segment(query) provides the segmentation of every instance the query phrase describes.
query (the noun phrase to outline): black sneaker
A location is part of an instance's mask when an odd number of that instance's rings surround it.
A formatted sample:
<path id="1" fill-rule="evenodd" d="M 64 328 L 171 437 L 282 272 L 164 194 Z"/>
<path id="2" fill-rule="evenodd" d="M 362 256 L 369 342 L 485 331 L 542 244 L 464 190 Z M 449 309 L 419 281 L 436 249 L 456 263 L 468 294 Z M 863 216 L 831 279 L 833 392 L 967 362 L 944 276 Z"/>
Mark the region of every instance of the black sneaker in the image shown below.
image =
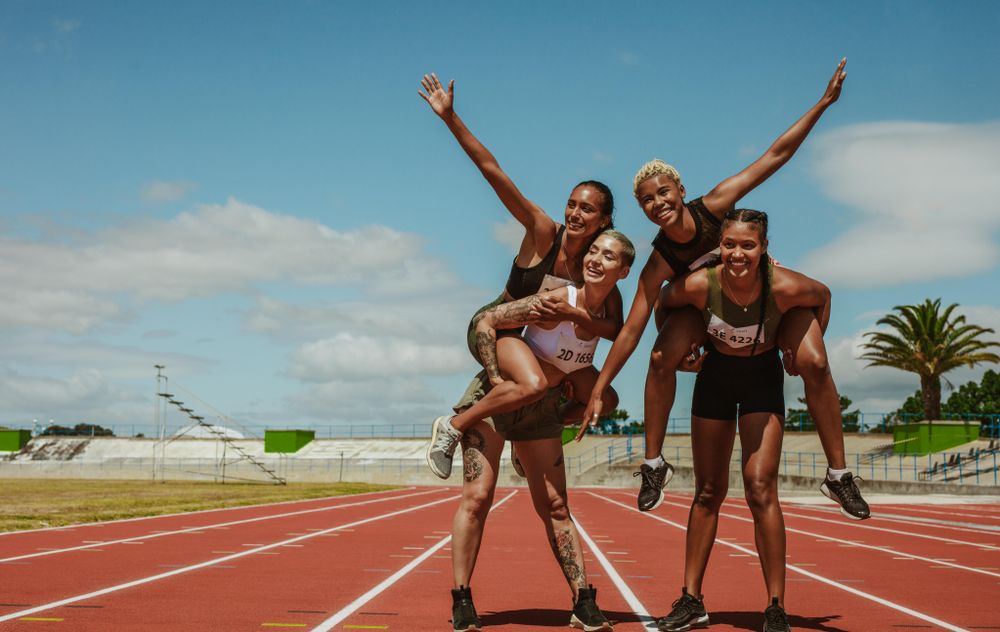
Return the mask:
<path id="1" fill-rule="evenodd" d="M 450 475 L 452 468 L 452 462 L 456 447 L 461 440 L 462 434 L 449 425 L 451 416 L 440 416 L 433 421 L 431 438 L 426 455 L 426 462 L 434 474 L 440 478 L 447 479 Z"/>
<path id="2" fill-rule="evenodd" d="M 850 519 L 859 520 L 870 518 L 870 507 L 863 498 L 852 474 L 848 472 L 838 481 L 832 481 L 827 477 L 819 488 L 823 494 L 840 505 L 842 514 Z"/>
<path id="3" fill-rule="evenodd" d="M 656 622 L 658 630 L 666 632 L 681 632 L 697 628 L 708 627 L 709 619 L 702 600 L 694 597 L 687 592 L 686 588 L 682 588 L 682 596 L 672 604 L 672 609 L 670 613 Z"/>
<path id="4" fill-rule="evenodd" d="M 577 599 L 574 606 L 570 621 L 570 627 L 581 629 L 589 632 L 614 630 L 612 626 L 596 604 L 596 589 L 591 585 L 586 589 L 578 589 Z"/>
<path id="5" fill-rule="evenodd" d="M 453 632 L 480 632 L 482 624 L 476 612 L 472 599 L 471 588 L 460 586 L 460 588 L 451 590 L 453 601 L 452 614 Z"/>
<path id="6" fill-rule="evenodd" d="M 778 598 L 774 596 L 771 603 L 766 609 L 764 613 L 765 619 L 765 624 L 763 628 L 763 632 L 791 632 L 784 609 L 780 606 Z"/>
<path id="7" fill-rule="evenodd" d="M 644 463 L 640 466 L 640 470 L 632 475 L 642 477 L 640 489 L 637 500 L 639 510 L 644 512 L 653 510 L 661 504 L 664 498 L 663 489 L 670 481 L 674 471 L 672 465 L 665 461 L 662 465 L 654 468 Z"/>

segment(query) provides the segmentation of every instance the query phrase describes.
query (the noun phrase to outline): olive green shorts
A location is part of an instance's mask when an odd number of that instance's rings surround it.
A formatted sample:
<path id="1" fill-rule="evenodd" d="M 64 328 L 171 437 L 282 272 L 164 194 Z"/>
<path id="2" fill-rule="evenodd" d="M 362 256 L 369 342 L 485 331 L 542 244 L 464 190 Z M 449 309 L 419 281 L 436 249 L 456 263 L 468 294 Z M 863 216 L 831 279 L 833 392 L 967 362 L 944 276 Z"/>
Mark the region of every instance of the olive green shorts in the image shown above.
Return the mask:
<path id="1" fill-rule="evenodd" d="M 512 412 L 499 414 L 484 419 L 503 439 L 513 441 L 527 441 L 560 437 L 563 429 L 559 408 L 562 391 L 559 386 L 547 390 L 541 399 Z M 484 369 L 471 382 L 460 400 L 454 407 L 456 413 L 470 406 L 483 397 L 491 385 Z"/>
<path id="2" fill-rule="evenodd" d="M 482 366 L 483 362 L 478 350 L 476 338 L 476 326 L 482 313 L 491 308 L 504 303 L 503 294 L 493 301 L 483 306 L 477 310 L 470 321 L 467 331 L 467 346 L 474 359 Z M 523 330 L 523 326 L 522 328 L 497 330 L 497 339 L 509 336 L 520 336 Z"/>

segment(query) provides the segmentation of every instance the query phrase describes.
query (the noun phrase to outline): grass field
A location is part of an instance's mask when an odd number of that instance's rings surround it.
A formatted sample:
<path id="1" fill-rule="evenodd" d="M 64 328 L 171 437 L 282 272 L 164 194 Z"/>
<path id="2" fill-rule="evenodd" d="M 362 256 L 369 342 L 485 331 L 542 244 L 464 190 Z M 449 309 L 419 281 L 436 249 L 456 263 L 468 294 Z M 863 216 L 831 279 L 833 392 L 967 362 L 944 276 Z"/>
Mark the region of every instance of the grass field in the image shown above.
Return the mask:
<path id="1" fill-rule="evenodd" d="M 282 486 L 253 484 L 224 484 L 184 481 L 153 482 L 147 481 L 20 479 L 0 479 L 0 531 L 8 531 L 192 511 L 206 509 L 352 494 L 391 488 L 389 486 L 358 483 L 313 484 L 301 483 Z"/>

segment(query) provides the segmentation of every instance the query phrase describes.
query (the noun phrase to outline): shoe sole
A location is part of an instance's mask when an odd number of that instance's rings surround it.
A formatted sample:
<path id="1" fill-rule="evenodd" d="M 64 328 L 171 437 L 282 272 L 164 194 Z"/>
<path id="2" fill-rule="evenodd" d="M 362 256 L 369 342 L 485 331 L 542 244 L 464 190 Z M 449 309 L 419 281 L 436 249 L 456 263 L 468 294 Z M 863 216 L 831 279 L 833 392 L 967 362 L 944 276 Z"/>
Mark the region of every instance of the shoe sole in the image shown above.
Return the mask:
<path id="1" fill-rule="evenodd" d="M 606 622 L 598 626 L 588 626 L 581 621 L 575 614 L 571 614 L 570 627 L 584 630 L 586 632 L 599 632 L 604 631 L 608 632 L 614 630 L 611 624 Z"/>
<path id="2" fill-rule="evenodd" d="M 694 629 L 700 629 L 709 627 L 709 618 L 707 614 L 681 627 L 668 628 L 668 627 L 658 627 L 657 629 L 662 632 L 685 632 Z"/>
<path id="3" fill-rule="evenodd" d="M 674 474 L 674 468 L 669 467 L 665 476 L 663 484 L 660 489 L 658 500 L 651 506 L 647 509 L 642 509 L 640 506 L 639 510 L 644 512 L 653 511 L 661 505 L 665 498 L 664 488 L 669 484 Z"/>
<path id="4" fill-rule="evenodd" d="M 453 632 L 481 632 L 481 627 L 475 625 L 471 625 L 463 628 L 453 628 Z"/>
<path id="5" fill-rule="evenodd" d="M 425 460 L 430 470 L 439 478 L 446 480 L 450 477 L 450 471 L 446 473 L 439 471 L 431 457 L 432 450 L 437 441 L 439 430 L 439 420 L 449 418 L 449 416 L 442 416 L 435 419 L 432 425 L 432 432 L 429 444 L 425 456 Z M 455 632 L 466 632 L 466 630 L 457 630 L 456 628 Z"/>
<path id="6" fill-rule="evenodd" d="M 842 515 L 847 518 L 852 520 L 859 521 L 868 519 L 872 516 L 856 516 L 846 511 L 835 494 L 831 492 L 825 482 L 821 484 L 820 489 L 821 493 L 837 504 Z"/>

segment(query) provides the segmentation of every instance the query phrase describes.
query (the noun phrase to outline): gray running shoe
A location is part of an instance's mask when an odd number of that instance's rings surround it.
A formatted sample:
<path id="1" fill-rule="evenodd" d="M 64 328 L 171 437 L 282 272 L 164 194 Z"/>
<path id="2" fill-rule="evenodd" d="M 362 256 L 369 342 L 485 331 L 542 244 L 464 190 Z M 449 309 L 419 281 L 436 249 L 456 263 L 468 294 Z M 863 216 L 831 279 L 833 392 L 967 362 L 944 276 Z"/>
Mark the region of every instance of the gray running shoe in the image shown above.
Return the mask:
<path id="1" fill-rule="evenodd" d="M 774 596 L 771 603 L 764 612 L 765 620 L 765 624 L 763 628 L 763 632 L 791 632 L 784 609 L 780 606 L 778 598 Z"/>
<path id="2" fill-rule="evenodd" d="M 869 505 L 863 498 L 852 474 L 848 472 L 838 481 L 832 481 L 826 478 L 819 488 L 823 494 L 840 505 L 842 515 L 854 520 L 861 520 L 868 519 L 871 515 Z"/>
<path id="3" fill-rule="evenodd" d="M 664 632 L 682 632 L 697 628 L 708 627 L 709 619 L 702 600 L 694 597 L 687 592 L 686 588 L 682 588 L 682 596 L 672 604 L 672 609 L 669 614 L 657 621 L 657 629 Z"/>
<path id="4" fill-rule="evenodd" d="M 452 463 L 456 447 L 460 442 L 462 434 L 453 428 L 450 423 L 451 416 L 446 415 L 436 418 L 432 425 L 432 433 L 426 456 L 426 462 L 433 473 L 441 479 L 446 479 L 451 475 Z"/>
<path id="5" fill-rule="evenodd" d="M 664 498 L 663 489 L 669 482 L 673 475 L 673 466 L 666 461 L 661 465 L 655 468 L 644 463 L 640 466 L 640 470 L 632 475 L 642 477 L 640 489 L 637 500 L 639 510 L 645 512 L 655 509 L 661 504 Z"/>
<path id="6" fill-rule="evenodd" d="M 482 624 L 477 614 L 472 600 L 471 589 L 460 585 L 460 589 L 451 589 L 453 600 L 452 620 L 454 632 L 480 632 Z"/>
<path id="7" fill-rule="evenodd" d="M 603 614 L 596 603 L 596 589 L 591 585 L 586 589 L 578 589 L 578 593 L 569 624 L 573 628 L 581 629 L 587 632 L 607 632 L 613 630 L 613 626 Z"/>

